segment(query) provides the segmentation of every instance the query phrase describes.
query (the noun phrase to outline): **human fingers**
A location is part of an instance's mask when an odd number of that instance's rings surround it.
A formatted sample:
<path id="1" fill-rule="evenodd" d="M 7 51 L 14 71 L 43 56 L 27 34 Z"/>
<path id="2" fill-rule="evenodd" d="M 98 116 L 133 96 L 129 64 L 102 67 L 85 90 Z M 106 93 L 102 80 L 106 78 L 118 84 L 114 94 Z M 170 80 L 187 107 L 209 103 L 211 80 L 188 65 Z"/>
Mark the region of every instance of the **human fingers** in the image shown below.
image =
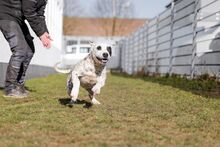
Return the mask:
<path id="1" fill-rule="evenodd" d="M 45 44 L 46 42 L 46 47 L 47 49 L 51 48 L 51 40 L 48 38 L 47 37 Z"/>
<path id="2" fill-rule="evenodd" d="M 49 35 L 48 36 L 48 40 L 49 38 L 52 42 L 53 41 L 52 37 Z"/>

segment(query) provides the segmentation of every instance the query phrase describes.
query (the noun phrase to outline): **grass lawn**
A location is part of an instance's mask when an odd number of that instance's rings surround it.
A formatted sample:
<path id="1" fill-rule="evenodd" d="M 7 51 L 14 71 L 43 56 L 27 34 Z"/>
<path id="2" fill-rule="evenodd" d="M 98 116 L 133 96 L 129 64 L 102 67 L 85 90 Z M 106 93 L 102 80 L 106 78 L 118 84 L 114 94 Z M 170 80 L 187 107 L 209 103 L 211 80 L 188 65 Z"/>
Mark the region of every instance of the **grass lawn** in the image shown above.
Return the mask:
<path id="1" fill-rule="evenodd" d="M 23 99 L 11 99 L 2 97 L 3 91 L 0 89 L 0 146 L 82 146 L 145 146 L 194 146 L 215 147 L 220 146 L 220 98 L 202 95 L 196 93 L 177 86 L 162 84 L 156 81 L 146 79 L 125 77 L 117 75 L 108 75 L 106 86 L 102 89 L 101 95 L 97 98 L 103 105 L 89 107 L 89 99 L 86 92 L 82 89 L 80 92 L 81 103 L 70 107 L 65 105 L 69 100 L 65 89 L 66 75 L 53 75 L 45 78 L 34 79 L 27 82 L 27 86 L 32 92 L 29 98 Z"/>

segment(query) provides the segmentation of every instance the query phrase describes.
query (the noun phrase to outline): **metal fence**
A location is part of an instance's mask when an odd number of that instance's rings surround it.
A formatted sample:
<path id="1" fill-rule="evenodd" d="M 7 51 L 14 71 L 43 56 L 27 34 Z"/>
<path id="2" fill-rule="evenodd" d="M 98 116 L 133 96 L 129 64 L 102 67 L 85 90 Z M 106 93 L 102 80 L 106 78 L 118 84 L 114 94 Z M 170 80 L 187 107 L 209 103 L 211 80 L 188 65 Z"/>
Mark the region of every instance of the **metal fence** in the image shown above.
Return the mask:
<path id="1" fill-rule="evenodd" d="M 166 10 L 140 28 L 130 36 L 120 42 L 119 47 L 122 51 L 121 67 L 123 71 L 129 74 L 133 74 L 143 70 L 147 73 L 174 74 L 172 73 L 194 77 L 196 75 L 206 74 L 207 73 L 213 75 L 218 75 L 220 71 L 220 0 L 174 0 L 171 4 L 167 6 Z"/>

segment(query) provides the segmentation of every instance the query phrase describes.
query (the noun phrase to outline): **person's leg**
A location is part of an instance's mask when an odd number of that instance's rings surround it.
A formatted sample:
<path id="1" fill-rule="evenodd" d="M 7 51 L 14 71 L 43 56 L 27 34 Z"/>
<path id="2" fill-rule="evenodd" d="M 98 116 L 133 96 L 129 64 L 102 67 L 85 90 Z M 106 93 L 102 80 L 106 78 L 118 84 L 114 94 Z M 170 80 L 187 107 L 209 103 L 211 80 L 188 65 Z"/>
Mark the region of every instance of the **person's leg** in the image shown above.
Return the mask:
<path id="1" fill-rule="evenodd" d="M 33 41 L 34 38 L 32 37 L 26 24 L 24 22 L 21 26 L 22 31 L 25 37 L 25 39 L 29 47 L 26 51 L 27 51 L 26 54 L 27 52 L 24 62 L 22 62 L 21 66 L 17 80 L 18 83 L 20 88 L 25 92 L 27 92 L 27 89 L 26 91 L 24 86 L 25 82 L 25 78 L 28 67 L 34 54 L 35 50 L 34 44 Z"/>
<path id="2" fill-rule="evenodd" d="M 8 42 L 11 49 L 12 53 L 7 70 L 5 85 L 5 89 L 6 95 L 11 93 L 11 92 L 15 94 L 22 95 L 22 92 L 17 90 L 18 83 L 18 79 L 21 68 L 23 65 L 26 59 L 27 55 L 27 50 L 30 48 L 26 40 L 22 30 L 19 24 L 13 21 L 3 20 L 1 20 L 0 23 L 0 29 Z M 23 94 L 22 98 L 24 96 Z"/>

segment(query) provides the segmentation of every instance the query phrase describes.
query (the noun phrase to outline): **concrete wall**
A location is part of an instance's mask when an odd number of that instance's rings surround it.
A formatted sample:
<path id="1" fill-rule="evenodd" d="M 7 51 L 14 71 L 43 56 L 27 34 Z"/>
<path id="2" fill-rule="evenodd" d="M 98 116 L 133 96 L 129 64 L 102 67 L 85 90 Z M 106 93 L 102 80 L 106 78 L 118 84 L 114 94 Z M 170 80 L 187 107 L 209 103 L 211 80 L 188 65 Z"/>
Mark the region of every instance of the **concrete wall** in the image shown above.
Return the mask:
<path id="1" fill-rule="evenodd" d="M 53 69 L 55 68 L 50 67 L 35 65 L 34 66 L 33 64 L 29 66 L 27 73 L 26 79 L 29 79 L 38 77 L 42 77 L 47 76 L 47 75 L 56 73 L 57 72 Z M 1 72 L 0 81 L 0 87 L 4 87 L 5 78 L 6 74 L 6 72 Z M 0 71 L 6 71 L 7 67 L 7 63 L 0 63 Z"/>
<path id="2" fill-rule="evenodd" d="M 36 52 L 32 60 L 31 65 L 28 71 L 28 77 L 44 76 L 55 72 L 56 71 L 52 70 L 53 66 L 59 61 L 60 61 L 62 48 L 63 44 L 63 36 L 62 38 L 63 30 L 63 0 L 48 0 L 48 4 L 45 11 L 46 21 L 50 34 L 54 40 L 51 49 L 45 49 L 42 45 L 39 39 L 34 33 L 30 28 L 30 30 L 33 37 L 34 35 L 34 42 L 36 50 Z M 8 44 L 4 38 L 1 32 L 0 33 L 0 82 L 0 86 L 4 86 L 4 80 L 6 72 L 6 65 L 8 62 L 11 54 L 10 49 Z"/>

